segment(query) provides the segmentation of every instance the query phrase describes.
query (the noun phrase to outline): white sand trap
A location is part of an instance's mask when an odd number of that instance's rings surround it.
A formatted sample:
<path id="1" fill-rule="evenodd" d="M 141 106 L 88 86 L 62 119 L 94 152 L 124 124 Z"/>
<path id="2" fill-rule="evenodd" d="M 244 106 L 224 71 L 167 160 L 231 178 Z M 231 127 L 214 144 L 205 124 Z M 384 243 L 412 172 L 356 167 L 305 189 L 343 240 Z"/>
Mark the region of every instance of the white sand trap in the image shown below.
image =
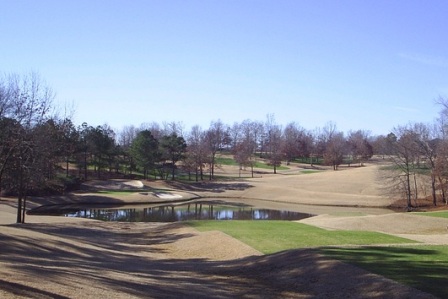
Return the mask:
<path id="1" fill-rule="evenodd" d="M 110 180 L 95 180 L 84 183 L 87 186 L 93 187 L 97 189 L 106 190 L 124 190 L 137 189 L 141 189 L 145 187 L 142 181 L 138 180 L 129 180 L 114 179 Z"/>
<path id="2" fill-rule="evenodd" d="M 178 199 L 182 198 L 182 196 L 178 194 L 164 193 L 155 193 L 156 196 L 162 199 Z"/>
<path id="3" fill-rule="evenodd" d="M 139 180 L 133 180 L 131 181 L 127 181 L 122 183 L 122 185 L 134 188 L 143 188 L 144 186 L 143 182 Z"/>

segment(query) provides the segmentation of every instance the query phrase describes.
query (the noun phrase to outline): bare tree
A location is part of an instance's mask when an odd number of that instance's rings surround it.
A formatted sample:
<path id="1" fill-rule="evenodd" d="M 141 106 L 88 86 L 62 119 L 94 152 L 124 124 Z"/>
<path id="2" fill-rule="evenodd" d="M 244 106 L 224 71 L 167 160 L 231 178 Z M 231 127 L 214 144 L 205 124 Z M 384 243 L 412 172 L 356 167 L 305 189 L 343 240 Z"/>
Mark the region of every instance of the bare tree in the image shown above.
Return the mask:
<path id="1" fill-rule="evenodd" d="M 33 133 L 34 128 L 46 122 L 51 116 L 51 107 L 54 97 L 54 93 L 44 82 L 37 73 L 31 73 L 26 76 L 20 76 L 12 74 L 1 79 L 0 90 L 0 120 L 2 121 L 1 134 L 4 139 L 0 140 L 0 177 L 8 173 L 9 182 L 6 183 L 11 188 L 17 190 L 18 199 L 17 220 L 18 223 L 24 222 L 24 214 L 28 189 L 32 181 L 38 181 L 36 163 L 38 156 L 39 158 L 41 148 L 36 147 L 36 137 Z M 0 178 L 0 182 L 5 186 L 5 181 Z"/>
<path id="2" fill-rule="evenodd" d="M 241 170 L 246 167 L 251 167 L 252 178 L 253 177 L 254 155 L 256 150 L 257 144 L 256 137 L 258 132 L 257 130 L 258 128 L 255 123 L 249 120 L 245 120 L 240 124 L 234 124 L 232 131 L 232 139 L 233 147 L 232 152 L 235 160 L 239 165 L 240 176 L 241 174 Z"/>
<path id="3" fill-rule="evenodd" d="M 120 146 L 124 161 L 125 167 L 124 171 L 127 172 L 128 169 L 131 174 L 134 167 L 134 162 L 130 153 L 130 148 L 132 143 L 140 131 L 135 127 L 131 125 L 132 126 L 126 126 L 119 132 L 117 141 L 119 146 Z"/>
<path id="4" fill-rule="evenodd" d="M 441 138 L 442 140 L 448 139 L 448 98 L 440 96 L 436 101 L 436 102 L 440 107 L 441 105 L 441 110 L 439 112 L 439 117 L 437 121 L 439 127 Z"/>
<path id="5" fill-rule="evenodd" d="M 394 187 L 404 195 L 406 199 L 406 206 L 407 210 L 411 210 L 413 208 L 412 199 L 417 199 L 416 169 L 416 162 L 420 156 L 420 148 L 417 142 L 418 138 L 418 135 L 409 124 L 408 126 L 400 126 L 394 129 L 394 133 L 388 135 L 388 140 L 391 144 L 391 148 L 393 149 L 393 153 L 390 157 L 394 164 L 396 173 L 393 177 L 396 182 L 392 187 Z"/>
<path id="6" fill-rule="evenodd" d="M 205 137 L 206 142 L 208 146 L 209 158 L 210 170 L 210 174 L 209 178 L 211 181 L 214 177 L 214 173 L 216 161 L 216 153 L 220 150 L 225 143 L 228 135 L 226 134 L 227 130 L 223 123 L 219 119 L 218 121 L 212 122 L 210 127 L 208 131 L 206 132 Z"/>
<path id="7" fill-rule="evenodd" d="M 349 133 L 348 140 L 349 152 L 350 150 L 353 160 L 353 162 L 358 163 L 362 166 L 364 162 L 371 158 L 373 155 L 373 147 L 368 140 L 368 132 L 359 130 L 357 131 L 353 131 Z"/>
<path id="8" fill-rule="evenodd" d="M 273 166 L 274 174 L 278 173 L 277 172 L 277 168 L 281 165 L 281 163 L 283 156 L 281 149 L 282 147 L 283 139 L 281 127 L 277 125 L 272 125 L 269 127 L 268 134 L 267 145 L 269 149 L 268 158 L 269 156 L 268 161 L 269 159 L 268 165 Z"/>
<path id="9" fill-rule="evenodd" d="M 236 148 L 239 140 L 240 140 L 242 129 L 243 124 L 240 125 L 239 123 L 235 122 L 229 129 L 229 133 L 231 141 L 231 150 L 234 151 L 235 151 Z"/>
<path id="10" fill-rule="evenodd" d="M 265 148 L 265 154 L 269 159 L 268 165 L 273 166 L 274 174 L 278 173 L 276 168 L 280 166 L 283 157 L 281 149 L 282 149 L 282 144 L 283 140 L 282 131 L 281 127 L 276 123 L 275 118 L 273 114 L 267 114 L 264 129 L 264 133 L 263 144 Z"/>
<path id="11" fill-rule="evenodd" d="M 74 157 L 77 149 L 77 143 L 79 139 L 79 133 L 70 118 L 65 118 L 62 120 L 56 121 L 61 135 L 63 135 L 59 137 L 62 139 L 62 150 L 65 157 L 65 161 L 66 177 L 69 177 L 70 159 Z"/>
<path id="12" fill-rule="evenodd" d="M 387 136 L 383 135 L 377 135 L 379 136 L 374 136 L 369 138 L 369 143 L 371 144 L 372 148 L 373 155 L 379 155 L 384 159 L 392 154 L 392 150 L 388 141 L 387 143 Z"/>
<path id="13" fill-rule="evenodd" d="M 253 157 L 254 145 L 250 140 L 243 139 L 245 140 L 242 140 L 236 144 L 233 150 L 233 155 L 235 160 L 239 165 L 239 173 L 241 177 L 241 170 L 247 166 L 251 167 L 252 176 L 253 178 L 253 166 L 254 166 L 252 158 Z"/>
<path id="14" fill-rule="evenodd" d="M 163 128 L 162 132 L 163 136 L 168 136 L 174 134 L 175 134 L 178 136 L 183 137 L 184 135 L 184 124 L 181 122 L 177 122 L 171 121 L 173 122 L 163 122 Z"/>
<path id="15" fill-rule="evenodd" d="M 118 134 L 118 139 L 117 141 L 119 145 L 126 149 L 129 148 L 139 131 L 135 126 L 131 125 L 129 126 L 124 126 L 120 132 Z"/>
<path id="16" fill-rule="evenodd" d="M 287 164 L 288 164 L 300 156 L 301 152 L 300 151 L 300 138 L 302 131 L 296 123 L 292 122 L 288 123 L 283 131 L 284 137 L 284 141 L 282 145 L 282 151 L 286 159 Z"/>
<path id="17" fill-rule="evenodd" d="M 415 132 L 416 142 L 418 152 L 417 161 L 419 161 L 421 156 L 424 160 L 425 168 L 429 170 L 430 177 L 431 183 L 431 191 L 433 203 L 435 207 L 437 204 L 437 198 L 436 194 L 437 188 L 436 184 L 437 178 L 436 163 L 437 153 L 437 149 L 440 144 L 440 139 L 437 139 L 436 136 L 437 131 L 434 127 L 421 123 L 416 123 L 413 127 L 413 131 Z"/>
<path id="18" fill-rule="evenodd" d="M 0 118 L 10 117 L 12 113 L 11 109 L 13 108 L 13 100 L 12 93 L 14 92 L 13 87 L 8 77 L 4 77 L 6 78 L 0 78 Z"/>
<path id="19" fill-rule="evenodd" d="M 315 134 L 315 142 L 314 151 L 316 156 L 324 158 L 324 163 L 328 165 L 332 165 L 334 170 L 337 170 L 339 165 L 343 162 L 343 158 L 347 151 L 347 143 L 343 133 L 338 131 L 335 122 L 329 122 L 321 129 L 316 129 Z"/>
<path id="20" fill-rule="evenodd" d="M 346 140 L 342 132 L 334 132 L 331 136 L 327 141 L 325 145 L 325 150 L 323 156 L 324 160 L 327 165 L 333 165 L 333 170 L 337 170 L 339 166 L 343 161 L 344 155 L 346 153 L 347 145 Z"/>
<path id="21" fill-rule="evenodd" d="M 206 133 L 198 126 L 193 126 L 187 139 L 187 144 L 186 161 L 189 168 L 195 170 L 195 178 L 198 182 L 199 176 L 202 181 L 203 179 L 204 166 L 207 160 L 208 150 L 208 145 L 206 142 Z"/>
<path id="22" fill-rule="evenodd" d="M 243 139 L 245 143 L 245 147 L 249 150 L 252 149 L 252 152 L 247 163 L 251 168 L 251 176 L 254 177 L 254 166 L 256 162 L 255 158 L 256 152 L 259 147 L 260 141 L 263 131 L 263 124 L 259 122 L 255 121 L 246 120 L 241 123 L 241 134 Z"/>
<path id="23" fill-rule="evenodd" d="M 438 134 L 437 135 L 436 155 L 434 169 L 435 167 L 435 174 L 439 183 L 439 188 L 442 195 L 442 202 L 446 204 L 448 203 L 447 195 L 448 183 L 448 98 L 440 96 L 436 102 L 442 108 L 439 112 L 439 117 L 436 122 Z"/>
<path id="24" fill-rule="evenodd" d="M 323 158 L 327 148 L 328 143 L 333 137 L 336 132 L 337 132 L 336 125 L 334 122 L 327 122 L 327 124 L 322 128 L 317 128 L 315 129 L 313 134 L 314 144 L 312 150 L 312 155 L 316 157 L 316 159 Z M 313 164 L 313 160 L 311 160 L 311 165 Z"/>
<path id="25" fill-rule="evenodd" d="M 444 204 L 448 204 L 447 196 L 448 182 L 448 140 L 440 139 L 436 147 L 437 152 L 436 154 L 434 166 L 434 172 L 438 182 L 440 183 L 438 187 L 442 196 L 442 201 Z"/>
<path id="26" fill-rule="evenodd" d="M 313 141 L 312 135 L 303 128 L 293 122 L 286 125 L 285 129 L 283 131 L 283 135 L 284 141 L 282 145 L 282 151 L 288 163 L 300 157 L 309 157 L 312 149 Z"/>

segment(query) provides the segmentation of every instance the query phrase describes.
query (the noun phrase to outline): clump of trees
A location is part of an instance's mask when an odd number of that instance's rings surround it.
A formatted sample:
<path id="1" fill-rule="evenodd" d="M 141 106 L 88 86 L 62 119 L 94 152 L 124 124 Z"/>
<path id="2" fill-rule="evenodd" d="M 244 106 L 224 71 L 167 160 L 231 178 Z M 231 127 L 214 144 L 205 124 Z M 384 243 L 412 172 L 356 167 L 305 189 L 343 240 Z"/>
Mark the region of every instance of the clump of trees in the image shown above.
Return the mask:
<path id="1" fill-rule="evenodd" d="M 128 175 L 140 173 L 146 178 L 150 177 L 174 180 L 180 172 L 188 174 L 190 180 L 193 174 L 196 181 L 203 180 L 206 172 L 209 180 L 214 179 L 218 153 L 224 151 L 231 153 L 241 168 L 249 167 L 253 170 L 257 156 L 264 158 L 273 166 L 274 173 L 284 160 L 287 164 L 299 158 L 319 157 L 336 168 L 342 161 L 341 157 L 351 154 L 349 150 L 349 141 L 332 125 L 323 129 L 324 135 L 318 135 L 305 129 L 294 123 L 290 123 L 283 129 L 275 120 L 273 115 L 268 115 L 266 122 L 246 120 L 231 127 L 218 120 L 212 122 L 209 128 L 204 130 L 198 126 L 193 127 L 190 132 L 185 133 L 179 123 L 165 123 L 161 126 L 156 123 L 143 124 L 140 128 L 128 126 L 117 133 L 107 125 L 93 126 L 86 123 L 76 126 L 68 116 L 61 117 L 53 110 L 54 93 L 36 73 L 24 76 L 14 75 L 5 76 L 0 79 L 0 189 L 3 194 L 16 194 L 19 198 L 19 207 L 23 207 L 27 195 L 48 192 L 63 192 L 69 187 L 70 183 L 88 179 L 89 177 L 104 178 L 119 174 Z M 350 141 L 352 150 L 357 146 L 355 142 Z"/>
<path id="2" fill-rule="evenodd" d="M 397 127 L 388 136 L 370 136 L 369 132 L 360 130 L 346 133 L 339 131 L 334 123 L 330 122 L 323 127 L 308 131 L 293 121 L 283 126 L 277 123 L 273 115 L 268 115 L 265 122 L 248 120 L 228 126 L 219 120 L 211 122 L 210 127 L 205 129 L 195 125 L 187 133 L 180 123 L 145 123 L 138 128 L 130 125 L 117 132 L 107 125 L 93 126 L 86 123 L 76 126 L 68 116 L 60 117 L 52 105 L 54 93 L 36 73 L 24 76 L 10 75 L 0 78 L 0 193 L 18 195 L 18 207 L 17 222 L 23 221 L 27 196 L 44 192 L 64 192 L 71 186 L 91 177 L 100 178 L 141 175 L 145 178 L 175 179 L 183 175 L 190 180 L 214 180 L 218 154 L 224 151 L 231 154 L 241 169 L 250 168 L 253 176 L 255 163 L 261 158 L 272 166 L 274 174 L 282 163 L 287 164 L 298 161 L 311 164 L 323 163 L 337 170 L 342 163 L 364 165 L 375 153 L 394 162 L 393 174 L 389 179 L 394 190 L 406 198 L 408 208 L 412 207 L 425 180 L 429 180 L 434 206 L 439 202 L 447 204 L 448 170 L 448 137 L 448 100 L 440 99 L 442 109 L 436 125 L 415 124 Z"/>
<path id="3" fill-rule="evenodd" d="M 418 205 L 418 199 L 422 197 L 428 197 L 428 192 L 435 207 L 438 203 L 447 204 L 448 172 L 448 140 L 446 120 L 448 117 L 448 100 L 440 98 L 438 103 L 442 106 L 440 113 L 440 117 L 432 124 L 416 123 L 412 123 L 394 128 L 392 132 L 386 136 L 379 136 L 376 141 L 378 150 L 383 156 L 387 156 L 394 164 L 388 168 L 390 175 L 386 178 L 389 183 L 389 190 L 393 196 L 399 196 L 406 199 L 406 209 L 411 210 Z"/>
<path id="4" fill-rule="evenodd" d="M 37 74 L 33 73 L 27 76 L 10 75 L 0 81 L 0 192 L 15 192 L 18 197 L 18 204 L 17 223 L 22 222 L 27 193 L 54 178 L 55 172 L 55 153 L 61 155 L 64 151 L 60 143 L 62 122 L 54 119 L 51 114 L 51 105 L 54 95 L 51 89 L 44 84 Z"/>

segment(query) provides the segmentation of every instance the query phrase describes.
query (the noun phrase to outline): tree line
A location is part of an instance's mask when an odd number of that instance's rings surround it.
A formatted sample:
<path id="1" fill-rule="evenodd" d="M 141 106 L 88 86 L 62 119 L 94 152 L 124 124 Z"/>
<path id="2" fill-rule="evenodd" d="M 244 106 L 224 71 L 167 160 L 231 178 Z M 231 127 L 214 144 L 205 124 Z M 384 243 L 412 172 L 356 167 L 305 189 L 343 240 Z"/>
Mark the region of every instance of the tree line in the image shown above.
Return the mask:
<path id="1" fill-rule="evenodd" d="M 446 119 L 448 115 L 448 101 L 440 100 L 443 107 L 437 126 L 418 124 L 399 127 L 387 136 L 371 136 L 367 131 L 359 130 L 346 133 L 339 131 L 334 123 L 330 122 L 320 129 L 308 130 L 293 122 L 283 126 L 277 123 L 273 115 L 268 115 L 265 121 L 246 120 L 228 126 L 219 120 L 213 121 L 207 129 L 195 125 L 186 133 L 181 123 L 146 123 L 137 128 L 131 125 L 123 128 L 120 132 L 116 132 L 107 125 L 93 126 L 86 123 L 76 126 L 68 115 L 61 117 L 53 107 L 54 93 L 37 74 L 33 73 L 25 76 L 10 75 L 0 78 L 0 194 L 13 194 L 18 196 L 18 209 L 17 222 L 22 222 L 27 196 L 35 194 L 63 192 L 90 178 L 106 178 L 119 176 L 141 176 L 145 178 L 164 179 L 176 179 L 183 175 L 190 180 L 214 180 L 218 154 L 223 151 L 230 153 L 241 167 L 253 169 L 257 158 L 265 159 L 275 173 L 281 164 L 299 161 L 311 164 L 322 163 L 332 166 L 335 171 L 343 163 L 364 163 L 375 154 L 390 157 L 394 162 L 400 174 L 394 177 L 397 190 L 404 190 L 411 206 L 417 192 L 413 179 L 417 180 L 417 174 L 427 168 L 433 189 L 433 194 L 441 193 L 444 204 L 448 175 L 448 153 L 446 141 Z M 433 204 L 437 204 L 436 195 Z"/>
<path id="2" fill-rule="evenodd" d="M 393 163 L 388 168 L 389 171 L 385 173 L 384 180 L 392 196 L 406 198 L 406 208 L 411 211 L 416 205 L 417 207 L 419 198 L 423 198 L 430 197 L 434 206 L 440 203 L 447 205 L 448 177 L 448 128 L 447 124 L 448 114 L 448 99 L 443 98 L 439 98 L 437 102 L 441 107 L 439 117 L 432 124 L 416 123 L 412 123 L 395 127 L 387 136 L 378 137 L 377 142 L 381 144 L 384 152 Z"/>

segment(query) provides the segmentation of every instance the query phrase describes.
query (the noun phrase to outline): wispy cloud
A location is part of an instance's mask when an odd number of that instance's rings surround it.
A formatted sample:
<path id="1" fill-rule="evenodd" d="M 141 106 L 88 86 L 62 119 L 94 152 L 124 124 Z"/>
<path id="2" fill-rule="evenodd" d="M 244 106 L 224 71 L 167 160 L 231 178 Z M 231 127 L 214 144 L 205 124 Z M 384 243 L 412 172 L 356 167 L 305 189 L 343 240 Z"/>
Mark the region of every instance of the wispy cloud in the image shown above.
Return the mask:
<path id="1" fill-rule="evenodd" d="M 419 111 L 419 110 L 415 108 L 409 107 L 397 106 L 392 107 L 396 110 L 403 111 L 401 112 L 414 113 Z"/>
<path id="2" fill-rule="evenodd" d="M 436 56 L 425 55 L 413 53 L 399 53 L 399 56 L 402 58 L 422 64 L 433 66 L 442 67 L 448 67 L 448 58 L 444 57 Z"/>

